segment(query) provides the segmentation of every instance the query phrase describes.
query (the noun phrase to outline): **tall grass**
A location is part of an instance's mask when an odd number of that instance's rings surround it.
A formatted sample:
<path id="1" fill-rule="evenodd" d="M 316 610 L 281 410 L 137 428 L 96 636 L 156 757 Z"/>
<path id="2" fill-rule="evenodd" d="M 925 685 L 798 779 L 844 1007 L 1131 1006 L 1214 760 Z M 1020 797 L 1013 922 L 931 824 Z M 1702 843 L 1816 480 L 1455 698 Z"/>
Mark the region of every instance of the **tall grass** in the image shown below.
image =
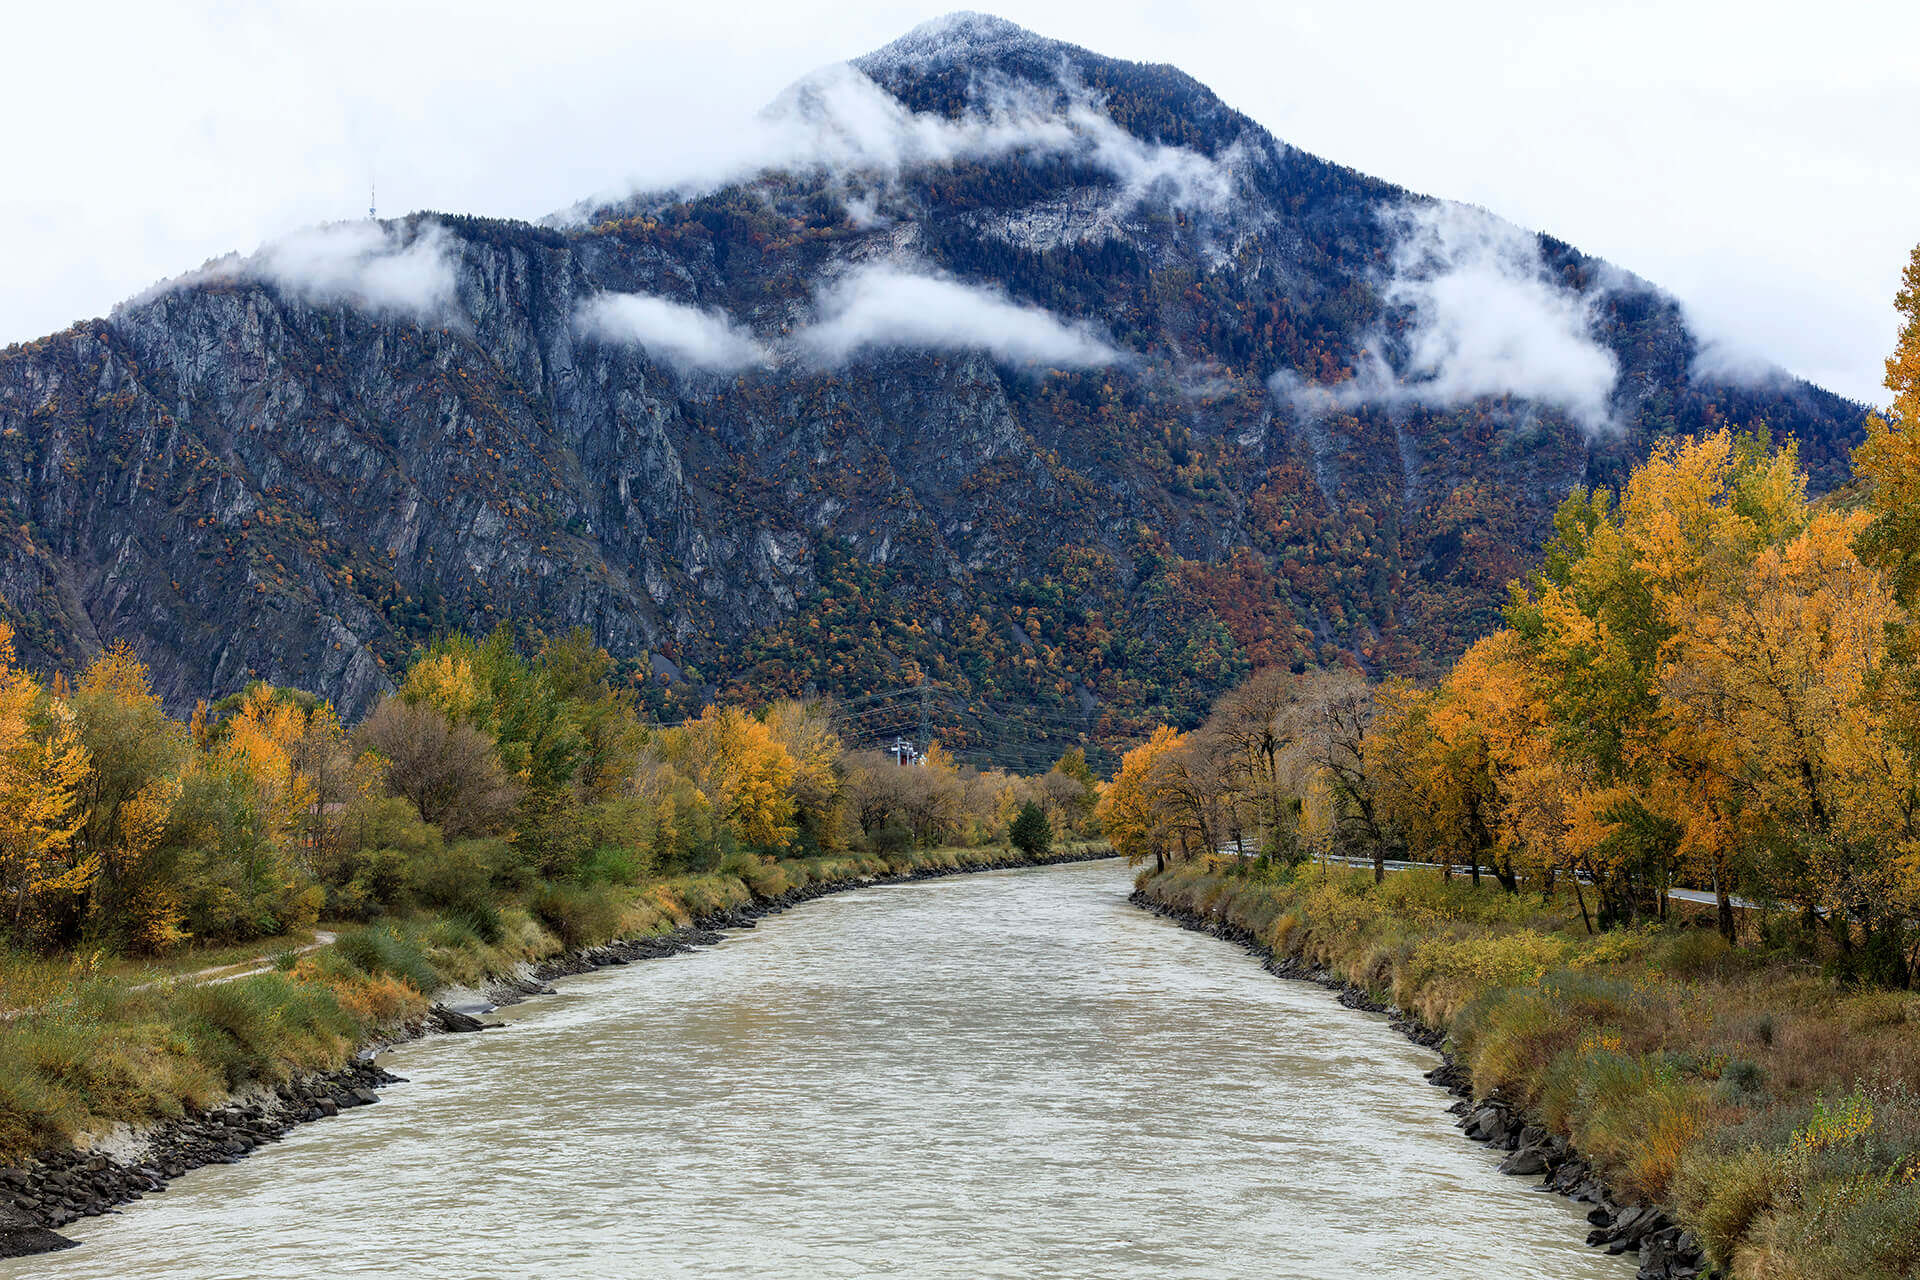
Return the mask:
<path id="1" fill-rule="evenodd" d="M 1818 974 L 1791 953 L 1731 947 L 1712 930 L 1676 921 L 1594 936 L 1583 930 L 1574 903 L 1411 872 L 1374 885 L 1368 875 L 1307 866 L 1294 875 L 1252 874 L 1197 862 L 1141 881 L 1153 900 L 1251 930 L 1276 952 L 1312 959 L 1445 1031 L 1481 1096 L 1496 1090 L 1573 1143 L 1607 1175 L 1619 1195 L 1667 1203 L 1695 1230 L 1713 1259 L 1737 1276 L 1829 1280 L 1920 1275 L 1920 1003 L 1907 993 L 1855 990 Z"/>
<path id="2" fill-rule="evenodd" d="M 115 1124 L 147 1124 L 214 1104 L 234 1090 L 343 1065 L 357 1047 L 422 1013 L 435 993 L 452 984 L 471 984 L 570 949 L 668 929 L 817 883 L 837 883 L 986 860 L 1011 864 L 1019 855 L 999 850 L 911 850 L 887 856 L 864 854 L 773 860 L 737 852 L 708 872 L 626 882 L 632 867 L 606 858 L 589 878 L 533 884 L 517 904 L 465 892 L 445 894 L 436 909 L 343 930 L 327 949 L 277 955 L 270 971 L 226 982 L 158 981 L 128 966 L 99 966 L 90 957 L 55 961 L 15 954 L 0 956 L 0 1114 L 0 1163 L 102 1133 Z"/>

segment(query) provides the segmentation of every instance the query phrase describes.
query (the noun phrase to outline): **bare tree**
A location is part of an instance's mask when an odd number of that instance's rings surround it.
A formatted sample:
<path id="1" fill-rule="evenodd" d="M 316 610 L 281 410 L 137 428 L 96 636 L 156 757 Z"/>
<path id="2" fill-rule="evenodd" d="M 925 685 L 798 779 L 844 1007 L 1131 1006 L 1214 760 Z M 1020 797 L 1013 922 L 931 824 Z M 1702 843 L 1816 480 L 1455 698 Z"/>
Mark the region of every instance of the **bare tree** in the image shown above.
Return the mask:
<path id="1" fill-rule="evenodd" d="M 1180 746 L 1157 759 L 1147 782 L 1150 796 L 1181 843 L 1183 857 L 1215 853 L 1231 830 L 1230 800 L 1233 749 L 1229 743 L 1202 730 L 1187 736 Z"/>
<path id="2" fill-rule="evenodd" d="M 1307 761 L 1322 772 L 1332 793 L 1341 829 L 1354 835 L 1369 846 L 1376 882 L 1383 880 L 1388 836 L 1377 796 L 1377 770 L 1368 757 L 1367 731 L 1376 709 L 1373 691 L 1362 676 L 1345 669 L 1316 672 L 1305 680 L 1293 712 L 1294 727 L 1291 734 Z"/>
<path id="3" fill-rule="evenodd" d="M 843 794 L 863 832 L 870 836 L 881 829 L 903 807 L 905 772 L 887 753 L 869 750 L 848 753 L 843 760 Z"/>
<path id="4" fill-rule="evenodd" d="M 518 789 L 502 767 L 490 736 L 472 726 L 457 724 L 434 707 L 389 697 L 358 727 L 358 743 L 384 761 L 384 782 L 389 793 L 411 801 L 425 821 L 437 824 L 449 839 L 499 830 L 511 817 L 519 798 Z"/>
<path id="5" fill-rule="evenodd" d="M 1290 797 L 1282 786 L 1282 756 L 1292 745 L 1292 734 L 1299 728 L 1291 713 L 1303 686 L 1302 678 L 1280 668 L 1268 668 L 1257 673 L 1219 699 L 1207 730 L 1228 744 L 1239 757 L 1258 808 L 1257 822 L 1268 831 L 1279 830 Z"/>

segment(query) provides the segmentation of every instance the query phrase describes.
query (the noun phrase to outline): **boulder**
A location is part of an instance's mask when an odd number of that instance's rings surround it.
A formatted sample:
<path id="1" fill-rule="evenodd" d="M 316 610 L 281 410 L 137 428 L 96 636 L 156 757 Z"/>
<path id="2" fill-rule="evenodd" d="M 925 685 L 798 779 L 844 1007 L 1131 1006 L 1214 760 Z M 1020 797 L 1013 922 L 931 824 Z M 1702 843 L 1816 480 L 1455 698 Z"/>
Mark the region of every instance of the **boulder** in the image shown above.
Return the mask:
<path id="1" fill-rule="evenodd" d="M 1467 1136 L 1478 1141 L 1489 1142 L 1504 1135 L 1506 1127 L 1506 1117 L 1497 1107 L 1483 1106 L 1469 1115 L 1464 1127 Z"/>
<path id="2" fill-rule="evenodd" d="M 0 1258 L 25 1257 L 75 1247 L 78 1243 L 43 1226 L 21 1210 L 9 1204 L 0 1201 Z"/>
<path id="3" fill-rule="evenodd" d="M 476 1032 L 501 1025 L 497 1023 L 486 1023 L 477 1018 L 440 1004 L 435 1004 L 430 1010 L 428 1016 L 430 1022 L 441 1030 L 450 1033 L 465 1033 Z"/>
<path id="4" fill-rule="evenodd" d="M 1548 1166 L 1545 1150 L 1537 1146 L 1519 1148 L 1504 1159 L 1499 1166 L 1499 1172 L 1515 1176 L 1530 1176 L 1544 1173 Z"/>

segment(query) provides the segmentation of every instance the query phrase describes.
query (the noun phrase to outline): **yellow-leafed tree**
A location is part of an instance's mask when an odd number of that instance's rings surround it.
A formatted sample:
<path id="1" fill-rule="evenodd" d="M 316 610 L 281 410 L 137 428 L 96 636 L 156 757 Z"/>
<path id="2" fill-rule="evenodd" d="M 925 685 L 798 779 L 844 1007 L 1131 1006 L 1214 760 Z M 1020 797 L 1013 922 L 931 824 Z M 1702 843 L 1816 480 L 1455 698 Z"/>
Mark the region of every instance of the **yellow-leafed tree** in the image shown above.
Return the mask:
<path id="1" fill-rule="evenodd" d="M 80 790 L 89 768 L 88 754 L 75 729 L 72 710 L 63 702 L 46 698 L 36 681 L 13 666 L 12 628 L 0 621 L 0 885 L 4 887 L 14 929 L 18 934 L 37 895 L 55 893 L 76 896 L 84 894 L 94 868 L 89 858 L 75 856 L 74 841 L 86 816 L 79 806 Z"/>
<path id="2" fill-rule="evenodd" d="M 77 729 L 92 765 L 80 792 L 86 818 L 75 840 L 96 869 L 89 886 L 87 913 L 97 930 L 136 949 L 158 949 L 178 937 L 179 902 L 157 856 L 191 751 L 187 727 L 169 717 L 152 689 L 147 668 L 126 644 L 117 642 L 88 667 L 75 686 L 72 701 Z"/>
<path id="3" fill-rule="evenodd" d="M 782 849 L 796 836 L 792 787 L 796 772 L 794 758 L 766 724 L 738 707 L 707 706 L 700 718 L 686 726 L 684 750 L 678 764 L 687 772 L 716 813 L 742 843 L 765 849 Z"/>
<path id="4" fill-rule="evenodd" d="M 1157 727 L 1147 741 L 1125 753 L 1114 779 L 1104 788 L 1095 810 L 1102 829 L 1116 851 L 1136 865 L 1152 857 L 1157 872 L 1164 870 L 1173 837 L 1168 828 L 1158 782 L 1164 759 L 1185 747 L 1185 736 L 1167 725 Z"/>

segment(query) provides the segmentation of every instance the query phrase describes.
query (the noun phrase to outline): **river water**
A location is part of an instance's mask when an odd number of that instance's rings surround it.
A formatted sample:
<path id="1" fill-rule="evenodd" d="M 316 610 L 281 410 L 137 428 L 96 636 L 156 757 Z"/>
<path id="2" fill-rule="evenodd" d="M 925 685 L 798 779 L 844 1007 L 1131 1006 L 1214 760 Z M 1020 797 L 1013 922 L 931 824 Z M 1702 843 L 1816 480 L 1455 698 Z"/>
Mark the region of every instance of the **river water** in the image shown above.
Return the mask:
<path id="1" fill-rule="evenodd" d="M 309 1126 L 237 1165 L 204 1168 L 115 1216 L 74 1224 L 82 1249 L 0 1264 L 0 1276 L 63 1278 L 400 1276 L 439 1277 L 1171 1277 L 1531 1277 L 1546 1280 L 1631 1277 L 1633 1265 L 1583 1246 L 1586 1224 L 1570 1204 L 1495 1172 L 1495 1156 L 1451 1128 L 1446 1096 L 1419 1077 L 1436 1057 L 1314 986 L 1269 977 L 1245 951 L 1130 908 L 1128 871 L 1111 861 L 869 888 L 808 903 L 706 951 L 563 980 L 559 994 L 500 1011 L 511 1030 L 432 1038 L 389 1053 L 385 1064 L 410 1079 L 373 1105 Z"/>

